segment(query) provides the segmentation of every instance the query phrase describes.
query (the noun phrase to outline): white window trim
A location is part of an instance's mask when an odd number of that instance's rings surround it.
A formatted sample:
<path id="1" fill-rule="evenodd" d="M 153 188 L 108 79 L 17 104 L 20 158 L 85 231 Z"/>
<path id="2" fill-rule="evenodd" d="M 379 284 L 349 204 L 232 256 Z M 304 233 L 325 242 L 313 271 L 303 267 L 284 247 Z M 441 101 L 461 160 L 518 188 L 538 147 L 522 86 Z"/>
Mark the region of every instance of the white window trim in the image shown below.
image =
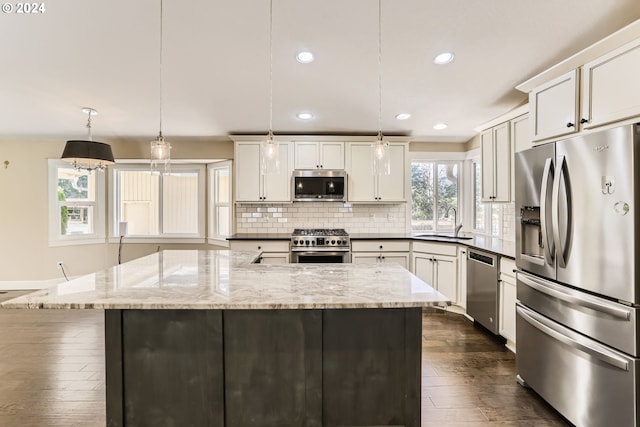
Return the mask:
<path id="1" fill-rule="evenodd" d="M 464 161 L 466 157 L 466 153 L 458 152 L 413 152 L 410 157 L 408 177 L 409 176 L 409 193 L 411 196 L 411 167 L 412 163 L 427 162 L 438 164 L 451 163 L 458 163 L 458 182 L 459 180 L 458 188 L 457 209 L 458 222 L 463 224 L 462 232 L 465 230 L 465 200 L 463 196 L 464 181 L 467 175 L 464 166 Z M 411 205 L 407 211 L 407 222 L 410 232 L 414 232 L 412 222 L 412 218 L 411 214 L 412 210 Z M 442 230 L 431 230 L 435 233 L 442 232 L 450 232 Z M 437 223 L 437 219 L 434 218 L 434 223 Z"/>
<path id="2" fill-rule="evenodd" d="M 196 164 L 176 163 L 172 162 L 171 169 L 172 172 L 181 172 L 196 171 L 198 175 L 198 233 L 178 234 L 163 234 L 155 236 L 125 236 L 128 242 L 133 243 L 190 243 L 197 244 L 206 242 L 206 216 L 205 212 L 206 200 L 206 166 L 200 163 Z M 115 243 L 119 242 L 119 225 L 120 221 L 119 212 L 119 171 L 148 169 L 150 166 L 142 161 L 138 163 L 121 163 L 111 166 L 112 170 L 110 179 L 109 206 L 109 243 Z"/>
<path id="3" fill-rule="evenodd" d="M 484 229 L 485 230 L 476 229 L 474 207 L 475 209 L 474 198 L 475 189 L 474 184 L 474 178 L 473 163 L 481 163 L 479 148 L 478 150 L 469 151 L 468 162 L 468 166 L 465 168 L 468 172 L 469 179 L 467 180 L 466 185 L 470 190 L 465 196 L 466 203 L 469 207 L 467 211 L 468 216 L 471 222 L 471 229 L 474 234 L 497 238 L 501 238 L 503 233 L 503 203 L 480 202 L 485 206 L 486 211 Z M 498 230 L 497 234 L 492 234 L 492 210 L 495 205 L 499 209 L 497 226 Z"/>
<path id="4" fill-rule="evenodd" d="M 229 218 L 230 223 L 229 226 L 230 233 L 234 233 L 235 219 L 235 207 L 233 201 L 233 171 L 232 162 L 231 160 L 207 164 L 208 188 L 208 226 L 207 233 L 208 237 L 207 242 L 211 244 L 225 247 L 229 247 L 229 242 L 226 238 L 227 236 L 218 235 L 214 234 L 215 228 L 215 206 L 216 208 L 215 186 L 212 181 L 216 170 L 224 168 L 229 168 L 229 190 L 230 200 L 228 204 L 230 213 Z M 225 204 L 221 204 L 221 206 L 227 206 L 226 202 Z"/>
<path id="5" fill-rule="evenodd" d="M 58 168 L 71 168 L 73 166 L 69 163 L 58 159 L 48 159 L 48 223 L 49 247 L 94 244 L 100 244 L 105 243 L 106 239 L 105 226 L 105 173 L 100 171 L 93 171 L 92 174 L 95 178 L 96 192 L 94 206 L 94 233 L 90 234 L 66 235 L 61 235 L 59 231 L 60 223 L 60 205 L 58 199 Z"/>

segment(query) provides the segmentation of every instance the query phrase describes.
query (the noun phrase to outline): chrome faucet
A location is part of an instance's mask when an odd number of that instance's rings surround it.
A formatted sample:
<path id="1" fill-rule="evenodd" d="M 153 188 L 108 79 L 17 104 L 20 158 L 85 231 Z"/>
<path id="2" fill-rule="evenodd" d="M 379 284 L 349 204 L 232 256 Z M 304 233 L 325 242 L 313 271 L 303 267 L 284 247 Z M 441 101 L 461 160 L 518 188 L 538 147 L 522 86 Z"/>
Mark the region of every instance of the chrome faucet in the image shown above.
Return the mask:
<path id="1" fill-rule="evenodd" d="M 450 210 L 453 210 L 454 214 L 454 222 L 455 228 L 454 237 L 458 237 L 460 231 L 463 225 L 462 224 L 458 224 L 457 219 L 457 212 L 455 208 L 456 207 L 450 206 L 447 210 L 445 214 L 445 218 L 449 218 L 449 214 Z"/>

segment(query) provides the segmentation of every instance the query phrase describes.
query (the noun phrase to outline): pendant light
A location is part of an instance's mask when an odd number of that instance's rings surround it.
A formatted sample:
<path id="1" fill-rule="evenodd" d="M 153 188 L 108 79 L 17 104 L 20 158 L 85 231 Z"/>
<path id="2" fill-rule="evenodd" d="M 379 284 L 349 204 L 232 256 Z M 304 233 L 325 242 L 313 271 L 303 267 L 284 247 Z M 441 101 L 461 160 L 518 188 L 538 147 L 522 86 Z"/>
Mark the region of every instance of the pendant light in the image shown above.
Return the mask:
<path id="1" fill-rule="evenodd" d="M 388 175 L 391 173 L 390 166 L 389 146 L 388 142 L 384 141 L 382 131 L 382 77 L 381 73 L 382 53 L 382 43 L 381 28 L 382 24 L 381 11 L 381 0 L 379 0 L 378 3 L 378 89 L 379 95 L 378 130 L 377 141 L 372 147 L 373 168 L 374 174 L 379 174 Z"/>
<path id="2" fill-rule="evenodd" d="M 170 143 L 164 140 L 162 133 L 162 81 L 163 47 L 163 0 L 160 0 L 160 19 L 159 68 L 159 133 L 156 139 L 150 142 L 150 152 L 151 170 L 157 173 L 159 164 L 164 164 L 164 173 L 170 173 L 171 148 L 172 148 Z"/>
<path id="3" fill-rule="evenodd" d="M 279 144 L 274 138 L 272 127 L 273 119 L 273 33 L 273 0 L 270 0 L 270 6 L 269 15 L 270 19 L 269 28 L 269 129 L 267 139 L 263 142 L 261 147 L 262 151 L 262 174 L 275 174 L 279 173 L 280 164 L 279 163 Z"/>
<path id="4" fill-rule="evenodd" d="M 88 140 L 67 140 L 61 159 L 72 164 L 76 170 L 86 170 L 90 172 L 94 170 L 98 170 L 103 171 L 107 165 L 111 165 L 115 163 L 112 151 L 109 144 L 92 141 L 91 122 L 91 117 L 97 115 L 97 111 L 92 108 L 86 107 L 81 110 L 88 115 L 87 127 L 88 131 Z"/>

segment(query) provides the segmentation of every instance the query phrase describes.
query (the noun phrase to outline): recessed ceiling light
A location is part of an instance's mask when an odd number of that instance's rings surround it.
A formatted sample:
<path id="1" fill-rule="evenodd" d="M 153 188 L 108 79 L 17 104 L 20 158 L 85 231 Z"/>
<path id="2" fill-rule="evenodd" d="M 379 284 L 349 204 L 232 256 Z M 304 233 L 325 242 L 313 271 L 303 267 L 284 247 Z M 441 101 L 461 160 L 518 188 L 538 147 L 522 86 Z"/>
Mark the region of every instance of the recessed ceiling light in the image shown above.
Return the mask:
<path id="1" fill-rule="evenodd" d="M 398 120 L 406 120 L 410 118 L 411 116 L 411 114 L 407 113 L 400 113 L 395 116 L 395 118 Z"/>
<path id="2" fill-rule="evenodd" d="M 447 64 L 453 61 L 454 57 L 455 57 L 454 53 L 450 52 L 443 52 L 435 57 L 433 62 L 436 64 L 441 65 Z"/>
<path id="3" fill-rule="evenodd" d="M 298 62 L 306 64 L 306 63 L 310 63 L 314 61 L 314 56 L 312 52 L 306 51 L 301 51 L 303 52 L 299 52 L 296 56 L 296 59 Z"/>
<path id="4" fill-rule="evenodd" d="M 447 128 L 448 126 L 447 124 L 443 123 L 439 123 L 435 125 L 432 127 L 436 130 L 442 130 Z"/>
<path id="5" fill-rule="evenodd" d="M 301 120 L 310 120 L 314 117 L 312 113 L 308 112 L 301 112 L 297 114 L 296 117 Z"/>

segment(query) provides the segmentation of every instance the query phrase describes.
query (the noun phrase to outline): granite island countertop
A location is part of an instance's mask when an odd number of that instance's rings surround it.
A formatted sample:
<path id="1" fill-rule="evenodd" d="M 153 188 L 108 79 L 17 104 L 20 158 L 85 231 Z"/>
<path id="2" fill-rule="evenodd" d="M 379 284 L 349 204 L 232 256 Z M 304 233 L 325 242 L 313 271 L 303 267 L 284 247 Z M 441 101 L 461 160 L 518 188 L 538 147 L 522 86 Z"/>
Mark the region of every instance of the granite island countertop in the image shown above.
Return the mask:
<path id="1" fill-rule="evenodd" d="M 398 308 L 450 305 L 449 299 L 397 264 L 277 264 L 254 264 L 261 251 L 195 250 L 168 250 L 150 255 L 10 300 L 0 304 L 3 308 L 60 309 L 321 309 L 344 308 Z"/>

